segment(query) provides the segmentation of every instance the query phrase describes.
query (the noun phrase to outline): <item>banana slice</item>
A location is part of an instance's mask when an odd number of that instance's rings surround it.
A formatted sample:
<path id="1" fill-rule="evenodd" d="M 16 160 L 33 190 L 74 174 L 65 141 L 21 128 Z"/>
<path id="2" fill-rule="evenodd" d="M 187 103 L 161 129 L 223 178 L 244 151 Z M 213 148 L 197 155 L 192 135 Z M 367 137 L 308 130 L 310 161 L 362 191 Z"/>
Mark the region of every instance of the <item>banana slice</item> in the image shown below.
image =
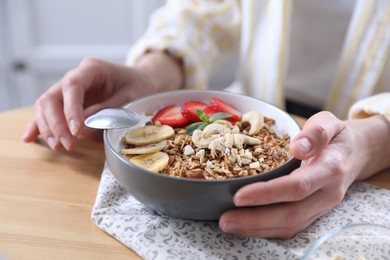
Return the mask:
<path id="1" fill-rule="evenodd" d="M 168 154 L 167 154 L 163 152 L 154 152 L 156 153 L 138 155 L 131 158 L 130 159 L 129 161 L 134 164 L 140 167 L 153 172 L 159 172 L 165 168 L 168 164 L 169 158 Z"/>
<path id="2" fill-rule="evenodd" d="M 144 154 L 148 154 L 160 151 L 164 149 L 168 144 L 169 143 L 165 140 L 158 143 L 155 143 L 144 146 L 141 146 L 133 148 L 121 149 L 121 154 L 126 155 Z"/>
<path id="3" fill-rule="evenodd" d="M 156 143 L 169 138 L 174 135 L 174 130 L 171 126 L 165 125 L 146 125 L 146 126 L 134 129 L 128 131 L 125 137 L 125 141 L 130 144 L 132 144 L 138 146 L 151 144 Z"/>

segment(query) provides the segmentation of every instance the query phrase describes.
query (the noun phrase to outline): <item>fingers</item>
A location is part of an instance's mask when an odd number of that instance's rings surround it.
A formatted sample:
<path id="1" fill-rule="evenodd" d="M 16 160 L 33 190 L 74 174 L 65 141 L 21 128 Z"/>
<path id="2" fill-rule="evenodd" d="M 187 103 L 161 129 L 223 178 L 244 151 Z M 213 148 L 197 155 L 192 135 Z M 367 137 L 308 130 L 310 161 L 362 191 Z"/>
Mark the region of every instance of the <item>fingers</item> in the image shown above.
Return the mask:
<path id="1" fill-rule="evenodd" d="M 36 115 L 31 130 L 29 128 L 26 130 L 31 132 L 26 136 L 34 137 L 29 141 L 35 140 L 39 133 L 49 146 L 52 149 L 57 151 L 64 147 L 68 150 L 72 149 L 76 141 L 69 131 L 65 121 L 62 108 L 62 103 L 60 99 L 59 101 L 58 95 L 53 95 L 55 94 L 50 91 L 40 97 L 35 104 Z"/>
<path id="2" fill-rule="evenodd" d="M 60 81 L 39 97 L 35 103 L 35 119 L 26 130 L 23 139 L 26 141 L 34 141 L 40 134 L 52 150 L 58 151 L 63 147 L 68 150 L 72 150 L 75 146 L 76 142 L 76 137 L 73 136 L 65 116 L 64 107 L 64 101 L 63 86 Z M 73 92 L 71 95 L 80 96 L 81 89 Z M 83 112 L 71 110 L 73 111 L 67 111 L 68 114 L 81 113 Z M 78 134 L 78 130 L 73 132 Z M 79 105 L 82 106 L 82 101 Z M 73 88 L 77 89 L 77 86 Z"/>
<path id="3" fill-rule="evenodd" d="M 334 205 L 334 198 L 325 191 L 320 191 L 315 193 L 304 200 L 290 203 L 282 203 L 252 208 L 237 209 L 225 212 L 220 219 L 219 223 L 221 228 L 225 232 L 238 234 L 246 236 L 289 238 L 309 225 L 316 219 L 331 210 Z"/>
<path id="4" fill-rule="evenodd" d="M 50 142 L 48 141 L 49 146 L 54 150 L 58 150 L 63 147 L 67 150 L 73 150 L 76 144 L 77 140 L 75 136 L 71 133 L 63 112 L 62 103 L 55 99 L 51 99 L 46 101 L 45 106 L 45 110 L 50 111 L 49 113 L 44 113 L 43 116 L 45 117 L 44 120 L 39 120 L 42 124 L 39 129 L 49 128 L 49 136 L 55 140 L 58 147 L 54 145 L 54 149 Z M 41 131 L 41 133 L 47 140 L 46 133 Z M 45 127 L 43 125 L 46 123 Z"/>
<path id="5" fill-rule="evenodd" d="M 233 200 L 236 206 L 247 207 L 228 211 L 220 219 L 220 226 L 223 231 L 247 236 L 276 237 L 288 238 L 310 225 L 314 220 L 328 212 L 331 208 L 340 203 L 353 179 L 349 177 L 351 168 L 345 163 L 350 153 L 339 144 L 345 141 L 345 124 L 328 112 L 321 112 L 310 118 L 299 135 L 290 143 L 290 150 L 295 157 L 303 160 L 307 160 L 305 165 L 288 175 L 265 182 L 259 182 L 245 186 L 236 193 Z"/>
<path id="6" fill-rule="evenodd" d="M 92 104 L 100 102 L 100 97 L 104 95 L 108 86 L 107 81 L 108 76 L 106 67 L 110 66 L 110 64 L 104 62 L 93 58 L 85 58 L 80 64 L 78 68 L 68 72 L 60 82 L 60 85 L 63 97 L 63 111 L 69 129 L 73 136 L 77 136 L 83 130 L 83 122 L 85 118 L 85 113 L 84 108 Z M 90 95 L 85 97 L 90 89 Z"/>
<path id="7" fill-rule="evenodd" d="M 313 221 L 329 212 L 331 208 L 316 207 L 316 209 L 309 212 L 305 211 L 308 205 L 296 203 L 292 203 L 286 206 L 282 205 L 275 205 L 262 207 L 241 209 L 237 209 L 226 212 L 222 215 L 219 221 L 219 226 L 224 232 L 237 234 L 243 236 L 270 238 L 282 238 L 286 239 L 290 238 L 310 225 Z M 315 206 L 319 204 L 315 197 L 307 203 L 314 203 Z"/>
<path id="8" fill-rule="evenodd" d="M 332 114 L 324 111 L 317 114 L 308 119 L 302 130 L 291 142 L 290 146 L 290 150 L 294 157 L 302 160 L 306 160 L 312 157 L 317 154 L 328 145 L 333 138 L 344 129 L 344 124 Z"/>
<path id="9" fill-rule="evenodd" d="M 84 88 L 76 84 L 69 85 L 67 81 L 66 85 L 62 85 L 63 103 L 63 110 L 64 118 L 60 118 L 66 122 L 70 132 L 74 136 L 80 134 L 82 127 L 82 123 L 84 119 L 84 110 L 83 106 L 84 102 Z"/>
<path id="10" fill-rule="evenodd" d="M 58 140 L 52 133 L 49 126 L 47 121 L 43 110 L 41 109 L 36 109 L 36 114 L 35 121 L 40 134 L 52 150 L 59 150 L 61 147 Z M 37 104 L 36 107 L 39 107 L 39 104 Z"/>
<path id="11" fill-rule="evenodd" d="M 330 151 L 326 150 L 320 157 L 315 157 L 308 160 L 307 164 L 288 175 L 265 182 L 259 182 L 245 186 L 238 191 L 234 197 L 234 202 L 236 206 L 246 207 L 226 212 L 220 219 L 220 226 L 225 232 L 239 234 L 247 236 L 274 237 L 278 237 L 287 238 L 304 229 L 317 218 L 327 212 L 333 207 L 341 202 L 351 182 L 344 175 L 345 169 L 339 164 L 346 158 L 334 150 Z"/>
<path id="12" fill-rule="evenodd" d="M 131 98 L 128 97 L 128 93 L 124 93 L 129 91 L 130 90 L 123 88 L 119 90 L 115 93 L 114 93 L 112 97 L 103 101 L 90 106 L 85 109 L 84 112 L 85 117 L 87 117 L 100 110 L 104 108 L 111 107 L 118 107 L 118 105 L 122 105 L 129 101 Z"/>
<path id="13" fill-rule="evenodd" d="M 92 58 L 86 58 L 81 63 L 77 70 L 70 71 L 62 82 L 62 88 L 64 111 L 65 116 L 68 127 L 71 133 L 76 136 L 85 130 L 84 121 L 86 117 L 106 107 L 117 107 L 127 102 L 132 99 L 131 93 L 133 88 L 123 86 L 131 86 L 134 80 L 134 74 L 128 67 L 120 65 L 120 66 L 100 60 Z"/>
<path id="14" fill-rule="evenodd" d="M 88 58 L 83 60 L 77 68 L 70 71 L 56 84 L 43 94 L 35 103 L 36 112 L 36 116 L 34 124 L 26 129 L 24 140 L 31 141 L 41 134 L 52 149 L 57 150 L 63 147 L 68 150 L 74 149 L 77 140 L 76 137 L 86 129 L 83 122 L 85 117 L 107 106 L 116 107 L 122 105 L 132 99 L 139 96 L 143 93 L 148 93 L 147 85 L 144 77 L 140 77 L 139 72 L 135 72 L 134 69 L 123 65 L 118 65 L 92 58 Z"/>
<path id="15" fill-rule="evenodd" d="M 281 177 L 265 182 L 259 182 L 247 185 L 240 189 L 234 196 L 234 202 L 236 206 L 245 206 L 268 205 L 274 203 L 297 201 L 309 196 L 322 187 L 330 181 L 327 175 L 321 174 L 320 165 L 315 165 L 310 168 L 304 167 L 298 169 L 289 175 Z M 311 174 L 307 172 L 311 170 Z"/>
<path id="16" fill-rule="evenodd" d="M 54 150 L 58 150 L 63 147 L 67 150 L 73 150 L 77 140 L 76 136 L 80 134 L 84 128 L 83 121 L 85 117 L 84 113 L 85 97 L 85 93 L 92 88 L 94 88 L 90 103 L 95 103 L 99 101 L 99 97 L 104 91 L 107 76 L 103 69 L 99 69 L 100 63 L 93 59 L 85 59 L 77 68 L 68 72 L 59 82 L 54 85 L 40 97 L 35 103 L 36 116 L 34 122 L 27 128 L 23 138 L 26 141 L 34 141 L 40 134 L 50 147 Z"/>
<path id="17" fill-rule="evenodd" d="M 22 137 L 22 140 L 26 142 L 31 142 L 35 140 L 36 140 L 39 135 L 39 130 L 37 126 L 35 121 L 31 121 L 33 122 L 30 122 L 25 131 Z"/>
<path id="18" fill-rule="evenodd" d="M 289 174 L 269 181 L 252 183 L 243 187 L 236 192 L 233 198 L 235 206 L 253 206 L 266 205 L 278 203 L 301 201 L 322 189 L 328 188 L 329 192 L 335 195 L 344 193 L 352 182 L 354 180 L 349 177 L 351 169 L 347 167 L 342 162 L 346 161 L 349 155 L 335 149 L 329 149 L 322 153 L 320 157 L 316 157 L 309 159 L 305 165 L 295 170 Z"/>

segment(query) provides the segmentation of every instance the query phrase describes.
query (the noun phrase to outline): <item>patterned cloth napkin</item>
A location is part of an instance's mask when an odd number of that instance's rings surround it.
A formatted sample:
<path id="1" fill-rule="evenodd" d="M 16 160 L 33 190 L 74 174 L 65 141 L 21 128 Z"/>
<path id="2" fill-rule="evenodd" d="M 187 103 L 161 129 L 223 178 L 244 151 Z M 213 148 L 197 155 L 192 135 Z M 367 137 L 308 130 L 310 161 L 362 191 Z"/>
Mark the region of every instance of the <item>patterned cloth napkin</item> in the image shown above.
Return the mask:
<path id="1" fill-rule="evenodd" d="M 218 227 L 218 222 L 191 221 L 164 216 L 146 207 L 136 199 L 114 179 L 107 165 L 104 166 L 95 204 L 92 211 L 91 218 L 98 227 L 114 237 L 131 249 L 144 259 L 261 259 L 274 260 L 285 259 L 299 259 L 312 242 L 326 232 L 334 228 L 354 223 L 373 223 L 390 226 L 390 219 L 387 215 L 390 211 L 390 190 L 384 189 L 358 181 L 352 185 L 347 193 L 343 202 L 326 215 L 316 221 L 306 229 L 289 240 L 267 239 L 242 237 L 223 233 Z"/>

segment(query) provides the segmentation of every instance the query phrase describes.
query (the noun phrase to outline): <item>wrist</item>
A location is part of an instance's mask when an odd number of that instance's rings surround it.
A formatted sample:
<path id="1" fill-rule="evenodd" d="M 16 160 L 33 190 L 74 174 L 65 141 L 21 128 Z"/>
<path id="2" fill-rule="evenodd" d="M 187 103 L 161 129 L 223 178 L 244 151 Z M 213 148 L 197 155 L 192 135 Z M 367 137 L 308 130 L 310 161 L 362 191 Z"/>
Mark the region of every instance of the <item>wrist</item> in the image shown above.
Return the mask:
<path id="1" fill-rule="evenodd" d="M 390 150 L 390 122 L 383 115 L 377 115 L 362 119 L 347 120 L 346 123 L 357 130 L 356 142 L 361 143 L 357 148 L 362 151 L 352 151 L 352 153 L 360 152 L 365 157 L 360 159 L 366 161 L 366 165 L 359 174 L 358 179 L 364 179 L 380 171 L 390 167 L 390 162 L 389 158 Z"/>
<path id="2" fill-rule="evenodd" d="M 144 77 L 147 81 L 152 93 L 163 91 L 173 90 L 181 88 L 183 85 L 184 79 L 184 75 L 182 67 L 182 64 L 180 59 L 166 52 L 158 51 L 151 51 L 144 54 L 138 61 L 135 66 L 135 69 L 139 71 Z"/>

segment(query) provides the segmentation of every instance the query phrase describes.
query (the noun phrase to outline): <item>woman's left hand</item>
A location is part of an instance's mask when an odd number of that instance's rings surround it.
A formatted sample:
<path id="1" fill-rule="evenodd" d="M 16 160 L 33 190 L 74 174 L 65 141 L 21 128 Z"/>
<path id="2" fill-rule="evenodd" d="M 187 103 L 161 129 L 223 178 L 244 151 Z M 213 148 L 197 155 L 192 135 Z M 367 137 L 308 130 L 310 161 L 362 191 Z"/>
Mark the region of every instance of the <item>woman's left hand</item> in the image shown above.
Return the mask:
<path id="1" fill-rule="evenodd" d="M 223 231 L 240 235 L 273 238 L 289 238 L 305 228 L 318 218 L 324 215 L 343 200 L 345 194 L 350 185 L 357 179 L 365 178 L 380 170 L 390 166 L 386 164 L 380 158 L 372 159 L 378 155 L 378 149 L 389 149 L 390 143 L 390 134 L 389 122 L 380 116 L 365 119 L 341 121 L 329 112 L 321 112 L 309 118 L 299 135 L 290 143 L 290 150 L 293 156 L 304 161 L 304 165 L 288 175 L 265 182 L 259 182 L 248 185 L 240 189 L 234 196 L 234 202 L 237 207 L 251 206 L 251 208 L 239 208 L 225 212 L 220 219 L 219 224 Z M 378 142 L 387 142 L 388 147 L 370 148 Z M 384 140 L 373 138 L 376 134 L 383 135 Z"/>

